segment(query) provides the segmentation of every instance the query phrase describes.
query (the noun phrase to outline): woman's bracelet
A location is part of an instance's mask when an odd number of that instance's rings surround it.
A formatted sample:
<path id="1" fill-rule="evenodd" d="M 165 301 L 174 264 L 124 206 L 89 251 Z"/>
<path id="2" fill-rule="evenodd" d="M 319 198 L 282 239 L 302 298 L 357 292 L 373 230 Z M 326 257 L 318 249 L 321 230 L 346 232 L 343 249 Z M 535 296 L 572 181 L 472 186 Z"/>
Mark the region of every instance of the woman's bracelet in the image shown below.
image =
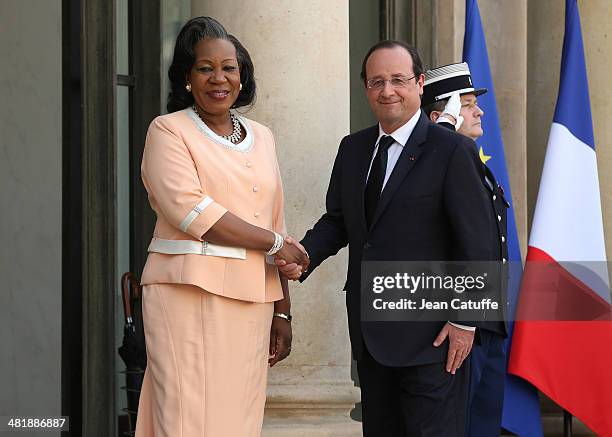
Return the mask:
<path id="1" fill-rule="evenodd" d="M 273 245 L 266 253 L 266 255 L 271 256 L 275 254 L 282 249 L 282 248 L 284 244 L 284 238 L 279 234 L 275 232 L 274 233 L 275 237 L 275 241 Z"/>

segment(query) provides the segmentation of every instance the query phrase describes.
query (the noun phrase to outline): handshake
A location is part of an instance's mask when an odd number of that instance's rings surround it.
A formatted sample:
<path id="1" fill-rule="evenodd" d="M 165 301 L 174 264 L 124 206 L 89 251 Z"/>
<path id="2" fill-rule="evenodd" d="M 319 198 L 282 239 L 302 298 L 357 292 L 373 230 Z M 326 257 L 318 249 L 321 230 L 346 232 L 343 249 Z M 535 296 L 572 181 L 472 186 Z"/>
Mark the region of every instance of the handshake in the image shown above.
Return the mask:
<path id="1" fill-rule="evenodd" d="M 275 263 L 278 267 L 280 273 L 289 280 L 297 280 L 308 268 L 310 261 L 307 253 L 303 246 L 297 241 L 291 237 L 287 236 L 284 241 L 283 247 L 274 255 L 275 259 Z"/>

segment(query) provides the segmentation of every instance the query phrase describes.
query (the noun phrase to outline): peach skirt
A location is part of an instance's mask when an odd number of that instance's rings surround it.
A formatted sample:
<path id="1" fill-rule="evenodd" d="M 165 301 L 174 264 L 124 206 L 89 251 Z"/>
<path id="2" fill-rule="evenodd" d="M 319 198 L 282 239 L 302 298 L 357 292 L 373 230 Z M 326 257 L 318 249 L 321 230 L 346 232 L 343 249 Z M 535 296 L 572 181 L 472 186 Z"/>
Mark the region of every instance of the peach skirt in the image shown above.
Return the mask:
<path id="1" fill-rule="evenodd" d="M 153 284 L 143 286 L 143 312 L 148 362 L 141 393 L 137 422 L 136 437 L 258 437 L 261 433 L 266 395 L 269 337 L 274 303 L 254 303 L 231 299 L 210 293 L 196 286 L 177 284 Z"/>

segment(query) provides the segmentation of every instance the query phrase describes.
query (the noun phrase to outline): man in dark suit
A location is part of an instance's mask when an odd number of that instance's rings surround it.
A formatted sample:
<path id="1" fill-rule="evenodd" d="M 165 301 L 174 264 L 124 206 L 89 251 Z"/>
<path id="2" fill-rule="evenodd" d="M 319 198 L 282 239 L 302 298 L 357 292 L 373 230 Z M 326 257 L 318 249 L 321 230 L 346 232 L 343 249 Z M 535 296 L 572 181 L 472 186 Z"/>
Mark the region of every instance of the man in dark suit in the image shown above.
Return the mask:
<path id="1" fill-rule="evenodd" d="M 326 212 L 300 242 L 309 255 L 310 265 L 299 279 L 304 280 L 326 259 L 349 245 L 349 259 L 347 281 L 345 286 L 351 344 L 361 383 L 364 437 L 463 436 L 468 376 L 463 364 L 471 349 L 474 335 L 473 327 L 444 322 L 366 322 L 361 319 L 360 278 L 362 261 L 380 260 L 397 261 L 491 260 L 494 256 L 490 242 L 496 226 L 489 207 L 489 195 L 483 183 L 484 171 L 472 140 L 432 123 L 420 109 L 424 78 L 421 60 L 413 47 L 398 41 L 383 41 L 373 46 L 363 60 L 362 74 L 369 103 L 379 123 L 369 128 L 347 136 L 341 142 L 333 168 L 326 199 Z M 278 261 L 280 270 L 293 279 L 301 272 L 298 266 Z"/>
<path id="2" fill-rule="evenodd" d="M 470 359 L 470 382 L 468 408 L 466 423 L 466 437 L 498 436 L 500 434 L 504 394 L 504 385 L 506 370 L 506 356 L 504 348 L 504 339 L 507 335 L 506 325 L 502 320 L 483 322 L 479 324 L 476 341 Z M 456 63 L 429 70 L 425 73 L 424 93 L 422 101 L 422 109 L 433 122 L 464 135 L 475 141 L 483 135 L 481 119 L 484 113 L 478 105 L 477 97 L 488 90 L 473 88 L 468 63 Z M 493 172 L 485 165 L 485 177 L 486 187 L 489 191 L 490 207 L 497 219 L 497 234 L 491 242 L 497 259 L 505 266 L 508 256 L 508 246 L 506 241 L 507 229 L 506 221 L 509 204 L 505 198 L 503 189 L 497 182 Z M 501 283 L 501 294 L 505 297 L 506 280 Z"/>

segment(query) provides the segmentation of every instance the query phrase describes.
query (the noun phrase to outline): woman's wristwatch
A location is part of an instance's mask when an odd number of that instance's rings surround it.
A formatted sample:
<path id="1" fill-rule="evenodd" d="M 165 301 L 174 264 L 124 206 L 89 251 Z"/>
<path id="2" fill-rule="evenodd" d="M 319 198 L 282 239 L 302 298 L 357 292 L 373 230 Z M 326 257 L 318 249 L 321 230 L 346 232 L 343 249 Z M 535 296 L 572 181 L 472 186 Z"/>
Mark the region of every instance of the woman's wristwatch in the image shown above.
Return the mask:
<path id="1" fill-rule="evenodd" d="M 278 312 L 274 312 L 273 315 L 273 317 L 278 317 L 284 319 L 288 322 L 290 323 L 292 321 L 292 317 L 291 314 Z"/>

